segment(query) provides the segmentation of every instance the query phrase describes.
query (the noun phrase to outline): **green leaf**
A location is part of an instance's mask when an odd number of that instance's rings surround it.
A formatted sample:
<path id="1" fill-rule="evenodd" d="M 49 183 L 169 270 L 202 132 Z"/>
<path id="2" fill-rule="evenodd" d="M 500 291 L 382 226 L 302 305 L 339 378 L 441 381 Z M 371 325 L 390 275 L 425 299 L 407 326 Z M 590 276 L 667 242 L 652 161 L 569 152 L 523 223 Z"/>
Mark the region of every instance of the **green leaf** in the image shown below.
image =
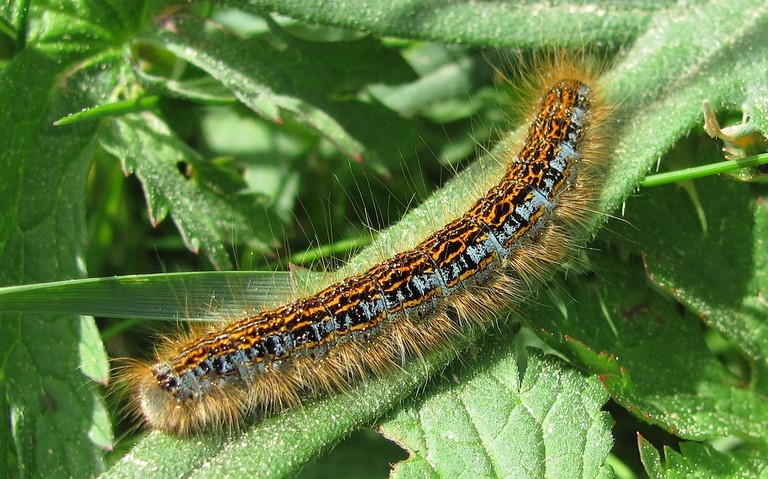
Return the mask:
<path id="1" fill-rule="evenodd" d="M 768 467 L 768 451 L 765 447 L 755 448 L 745 445 L 734 450 L 718 450 L 709 445 L 687 442 L 681 443 L 679 452 L 669 448 L 664 449 L 665 458 L 663 465 L 657 450 L 644 437 L 639 437 L 641 456 L 648 475 L 651 479 L 678 478 L 696 478 L 707 479 L 716 477 L 724 479 L 728 478 L 763 477 Z"/>
<path id="2" fill-rule="evenodd" d="M 394 417 L 383 422 L 381 426 L 386 435 L 410 450 L 410 459 L 396 466 L 392 478 L 429 477 L 478 477 L 585 478 L 612 477 L 611 469 L 603 466 L 612 444 L 610 416 L 600 409 L 608 396 L 595 378 L 587 378 L 551 356 L 546 357 L 534 350 L 516 351 L 516 343 L 500 335 L 482 343 L 482 348 L 468 350 L 460 368 L 455 367 L 443 374 L 444 379 L 427 390 L 423 399 L 398 411 Z"/>
<path id="3" fill-rule="evenodd" d="M 614 155 L 625 157 L 638 154 L 659 158 L 670 149 L 676 140 L 702 121 L 701 103 L 705 98 L 717 105 L 716 110 L 726 107 L 736 108 L 759 100 L 753 87 L 743 83 L 741 78 L 750 78 L 753 85 L 766 83 L 764 75 L 766 58 L 763 53 L 768 34 L 763 26 L 768 20 L 768 14 L 749 1 L 739 3 L 701 6 L 688 12 L 660 12 L 653 19 L 651 29 L 635 40 L 631 54 L 604 77 L 617 99 L 622 99 L 619 113 L 634 112 L 620 127 L 629 133 Z M 619 200 L 610 204 L 608 210 L 615 210 L 623 199 L 628 197 L 640 174 L 644 173 L 650 164 L 637 160 L 627 169 L 613 169 L 610 175 L 632 181 L 609 181 L 604 197 Z M 696 35 L 696 31 L 706 31 L 707 35 Z M 760 109 L 749 110 L 757 116 Z M 624 190 L 614 191 L 618 186 Z"/>
<path id="4" fill-rule="evenodd" d="M 526 322 L 575 361 L 599 376 L 615 400 L 640 417 L 682 437 L 701 439 L 730 434 L 760 436 L 768 425 L 768 408 L 761 394 L 742 386 L 738 378 L 728 371 L 707 348 L 704 334 L 696 317 L 680 314 L 675 304 L 646 287 L 646 280 L 638 262 L 605 253 L 592 259 L 592 265 L 600 278 L 593 285 L 581 278 L 568 282 L 568 293 L 577 303 L 572 303 L 552 292 L 554 306 L 534 308 L 535 313 Z"/>
<path id="5" fill-rule="evenodd" d="M 237 101 L 235 96 L 219 82 L 213 78 L 207 76 L 199 78 L 180 80 L 173 80 L 155 76 L 137 69 L 134 72 L 140 81 L 149 89 L 171 97 L 188 100 L 202 104 L 215 105 L 225 105 L 232 104 Z"/>
<path id="6" fill-rule="evenodd" d="M 0 191 L 4 212 L 0 221 L 0 285 L 78 277 L 83 274 L 81 262 L 85 216 L 83 189 L 94 145 L 95 125 L 76 126 L 64 131 L 51 125 L 55 119 L 109 90 L 112 75 L 99 75 L 104 71 L 112 71 L 115 59 L 106 56 L 78 71 L 69 73 L 67 79 L 74 88 L 60 89 L 61 74 L 69 66 L 47 56 L 41 49 L 29 45 L 0 72 L 0 124 L 4 125 L 0 132 L 0 168 L 3 172 Z M 107 360 L 92 318 L 75 316 L 3 314 L 0 318 L 0 394 L 4 396 L 2 416 L 10 418 L 10 424 L 0 432 L 6 458 L 15 456 L 15 475 L 90 476 L 103 469 L 102 448 L 110 447 L 112 442 L 109 420 L 94 382 L 106 383 Z M 81 84 L 90 85 L 87 89 L 76 88 Z"/>
<path id="7" fill-rule="evenodd" d="M 27 42 L 47 53 L 55 56 L 62 61 L 71 62 L 94 56 L 121 46 L 124 41 L 135 33 L 143 19 L 143 12 L 145 8 L 145 1 L 135 1 L 127 4 L 119 0 L 79 1 L 74 0 L 31 2 L 31 12 Z"/>
<path id="8" fill-rule="evenodd" d="M 651 341 L 656 345 L 653 355 L 639 354 L 633 362 L 632 354 L 604 343 L 591 347 L 617 356 L 622 367 L 633 380 L 637 400 L 628 400 L 633 408 L 683 437 L 700 438 L 729 434 L 760 436 L 767 426 L 768 408 L 764 400 L 768 317 L 761 299 L 768 263 L 762 242 L 768 232 L 761 200 L 754 197 L 749 185 L 710 178 L 691 183 L 687 189 L 659 188 L 653 195 L 627 203 L 627 222 L 611 229 L 628 249 L 640 249 L 650 280 L 686 306 L 694 315 L 679 316 L 669 301 L 647 290 L 639 277 L 622 293 L 623 299 L 613 304 L 603 297 L 622 324 L 615 325 L 619 334 L 642 338 L 634 325 L 641 325 L 646 334 L 661 326 L 660 336 L 637 343 L 646 349 Z M 706 349 L 704 336 L 695 318 L 703 319 L 744 353 L 751 369 L 744 379 L 727 371 Z M 695 146 L 685 142 L 677 151 L 693 148 L 696 155 L 704 161 L 718 154 L 714 145 Z M 650 328 L 644 321 L 632 318 L 635 314 L 660 324 Z M 615 291 L 618 280 L 606 278 L 605 286 Z M 670 330 L 680 328 L 684 323 L 687 330 L 670 336 Z M 669 372 L 659 379 L 660 370 Z M 673 350 L 666 346 L 671 343 L 677 345 Z M 641 368 L 647 372 L 641 373 L 634 368 Z"/>
<path id="9" fill-rule="evenodd" d="M 145 37 L 147 41 L 156 43 L 202 69 L 221 82 L 241 101 L 261 116 L 275 122 L 282 123 L 280 109 L 288 110 L 321 133 L 341 151 L 353 159 L 360 159 L 363 152 L 362 142 L 348 132 L 348 128 L 357 123 L 358 118 L 350 118 L 345 123 L 343 110 L 326 99 L 329 95 L 352 92 L 373 80 L 380 82 L 401 80 L 404 65 L 398 56 L 371 40 L 352 42 L 337 42 L 324 46 L 320 43 L 303 41 L 282 35 L 281 39 L 288 43 L 288 49 L 278 49 L 258 37 L 246 42 L 232 34 L 212 28 L 199 18 L 180 15 L 169 20 L 173 27 Z M 333 65 L 350 65 L 353 69 L 340 72 L 333 69 Z M 339 78 L 348 79 L 339 84 Z"/>
<path id="10" fill-rule="evenodd" d="M 458 49 L 454 46 L 429 43 L 415 45 L 403 52 L 420 75 L 419 79 L 407 85 L 377 85 L 371 88 L 372 93 L 385 105 L 403 115 L 409 117 L 419 114 L 423 114 L 436 122 L 445 123 L 465 118 L 476 112 L 473 108 L 480 103 L 474 98 L 463 98 L 464 94 L 486 84 L 488 79 L 494 73 L 488 57 L 472 51 Z M 458 100 L 470 106 L 459 108 L 455 105 Z"/>
<path id="11" fill-rule="evenodd" d="M 263 250 L 274 241 L 269 231 L 261 229 L 262 234 L 255 234 L 250 226 L 251 222 L 270 223 L 267 210 L 259 208 L 255 198 L 222 188 L 222 182 L 203 174 L 210 168 L 197 153 L 181 141 L 159 117 L 149 112 L 145 112 L 113 120 L 100 140 L 103 147 L 123 162 L 125 172 L 134 173 L 141 179 L 149 207 L 151 223 L 156 226 L 170 213 L 184 239 L 186 246 L 196 253 L 202 245 L 206 245 L 205 251 L 216 268 L 231 267 L 231 262 L 220 237 L 224 232 L 233 232 L 247 238 L 256 249 Z M 179 171 L 179 163 L 188 165 L 200 172 L 189 178 Z"/>
<path id="12" fill-rule="evenodd" d="M 764 195 L 753 191 L 748 185 L 711 178 L 684 184 L 679 188 L 666 187 L 647 201 L 637 202 L 626 219 L 643 231 L 642 253 L 650 279 L 660 288 L 675 298 L 722 335 L 735 343 L 747 356 L 755 369 L 755 386 L 764 393 L 768 392 L 768 362 L 768 324 L 764 292 L 768 290 L 768 251 L 762 243 L 768 234 L 768 222 L 763 204 Z M 689 148 L 693 154 L 705 161 L 719 154 L 712 144 L 708 148 L 685 144 L 679 148 Z M 680 205 L 674 212 L 664 214 L 667 204 Z"/>
<path id="13" fill-rule="evenodd" d="M 560 5 L 543 2 L 532 2 L 517 6 L 505 1 L 487 1 L 480 3 L 449 2 L 442 4 L 426 4 L 418 0 L 393 0 L 373 8 L 361 1 L 325 3 L 296 0 L 264 0 L 248 1 L 228 0 L 228 4 L 258 13 L 275 12 L 315 24 L 332 25 L 353 30 L 369 32 L 382 36 L 393 36 L 485 47 L 517 46 L 524 48 L 548 46 L 581 48 L 586 44 L 634 37 L 653 21 L 654 15 L 675 11 L 664 2 L 629 1 L 610 5 L 584 1 L 579 1 Z"/>

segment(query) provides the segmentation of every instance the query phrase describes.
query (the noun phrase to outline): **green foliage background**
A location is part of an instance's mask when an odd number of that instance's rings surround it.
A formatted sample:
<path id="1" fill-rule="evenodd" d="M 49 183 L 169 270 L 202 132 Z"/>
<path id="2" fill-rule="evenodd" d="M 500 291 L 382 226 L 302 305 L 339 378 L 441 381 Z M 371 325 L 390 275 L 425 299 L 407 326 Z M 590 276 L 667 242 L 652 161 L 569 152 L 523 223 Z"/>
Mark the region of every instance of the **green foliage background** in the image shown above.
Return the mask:
<path id="1" fill-rule="evenodd" d="M 4 1 L 0 7 L 0 286 L 48 283 L 45 288 L 10 288 L 0 293 L 0 445 L 7 454 L 0 475 L 15 477 L 169 477 L 290 476 L 355 431 L 373 424 L 407 450 L 409 458 L 375 434 L 356 434 L 327 458 L 304 469 L 305 476 L 382 471 L 396 461 L 393 477 L 761 477 L 768 461 L 767 361 L 768 325 L 765 186 L 714 178 L 640 191 L 636 184 L 659 159 L 666 170 L 721 160 L 718 144 L 699 133 L 702 100 L 709 99 L 726 122 L 746 110 L 757 130 L 768 132 L 768 7 L 761 2 L 522 2 L 363 2 L 267 1 L 204 3 L 77 1 Z M 119 401 L 105 398 L 110 356 L 135 356 L 152 349 L 135 321 L 105 319 L 98 329 L 90 314 L 115 318 L 193 319 L 268 303 L 289 287 L 289 274 L 163 275 L 61 283 L 55 281 L 157 271 L 272 270 L 288 263 L 327 264 L 376 238 L 347 264 L 348 272 L 417 239 L 440 212 L 451 211 L 491 169 L 493 153 L 477 147 L 515 137 L 503 129 L 522 120 L 504 112 L 517 90 L 495 80 L 494 66 L 560 48 L 591 51 L 612 66 L 599 80 L 616 111 L 609 166 L 594 229 L 611 217 L 581 255 L 581 274 L 570 270 L 528 304 L 501 314 L 491 331 L 473 331 L 454 349 L 436 352 L 392 375 L 253 424 L 235 434 L 179 439 L 156 433 L 127 435 Z M 297 270 L 292 277 L 316 286 L 329 279 Z M 397 223 L 379 236 L 370 231 Z M 457 178 L 435 191 L 457 169 Z"/>

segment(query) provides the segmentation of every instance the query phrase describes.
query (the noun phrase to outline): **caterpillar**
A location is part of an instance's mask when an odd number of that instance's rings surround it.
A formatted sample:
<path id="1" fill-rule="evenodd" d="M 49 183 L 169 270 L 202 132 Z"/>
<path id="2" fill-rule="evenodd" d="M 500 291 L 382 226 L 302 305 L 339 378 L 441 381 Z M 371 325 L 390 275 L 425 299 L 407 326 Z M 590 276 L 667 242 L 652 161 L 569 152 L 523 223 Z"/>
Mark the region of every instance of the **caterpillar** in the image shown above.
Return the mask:
<path id="1" fill-rule="evenodd" d="M 425 237 L 419 244 L 310 295 L 269 310 L 193 334 L 166 341 L 153 362 L 136 362 L 127 376 L 136 398 L 136 409 L 150 427 L 182 436 L 211 427 L 234 426 L 253 411 L 267 413 L 299 405 L 305 398 L 344 389 L 371 374 L 384 374 L 414 357 L 448 342 L 472 327 L 484 327 L 490 315 L 507 303 L 524 300 L 537 280 L 564 261 L 583 228 L 599 185 L 606 118 L 609 113 L 593 75 L 562 59 L 541 75 L 542 86 L 535 91 L 534 113 L 522 143 L 498 159 L 507 166 L 500 179 L 459 216 Z"/>

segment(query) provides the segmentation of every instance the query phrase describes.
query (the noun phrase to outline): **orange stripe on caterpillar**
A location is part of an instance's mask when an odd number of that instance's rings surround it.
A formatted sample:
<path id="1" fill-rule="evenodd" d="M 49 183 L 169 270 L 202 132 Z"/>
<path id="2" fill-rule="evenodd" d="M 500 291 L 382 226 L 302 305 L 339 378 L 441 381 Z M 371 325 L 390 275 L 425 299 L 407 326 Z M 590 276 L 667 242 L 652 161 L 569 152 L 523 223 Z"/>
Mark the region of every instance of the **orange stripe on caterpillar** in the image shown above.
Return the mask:
<path id="1" fill-rule="evenodd" d="M 572 67 L 560 67 L 560 77 L 544 89 L 523 144 L 516 155 L 504 161 L 509 165 L 502 178 L 461 216 L 437 230 L 411 250 L 401 252 L 358 275 L 351 276 L 309 296 L 188 339 L 167 344 L 154 363 L 138 363 L 128 375 L 137 396 L 137 407 L 149 426 L 182 435 L 213 426 L 232 426 L 251 411 L 267 412 L 297 405 L 306 397 L 342 389 L 371 373 L 382 374 L 411 357 L 451 339 L 473 324 L 481 324 L 485 314 L 499 310 L 505 302 L 522 299 L 532 281 L 565 258 L 569 242 L 593 199 L 597 174 L 595 162 L 600 144 L 600 127 L 606 113 L 590 79 Z"/>

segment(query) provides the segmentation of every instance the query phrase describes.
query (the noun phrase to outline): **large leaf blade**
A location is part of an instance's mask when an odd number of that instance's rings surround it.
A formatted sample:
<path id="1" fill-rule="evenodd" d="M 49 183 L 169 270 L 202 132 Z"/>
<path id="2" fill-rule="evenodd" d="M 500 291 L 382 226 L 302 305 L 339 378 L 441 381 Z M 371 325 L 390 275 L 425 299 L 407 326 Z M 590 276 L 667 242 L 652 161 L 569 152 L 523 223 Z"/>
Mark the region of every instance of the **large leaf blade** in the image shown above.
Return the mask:
<path id="1" fill-rule="evenodd" d="M 595 378 L 588 379 L 553 359 L 535 352 L 515 350 L 515 342 L 500 335 L 484 343 L 482 360 L 467 362 L 462 369 L 452 368 L 445 379 L 429 389 L 422 400 L 400 411 L 381 425 L 384 432 L 409 450 L 410 458 L 396 467 L 393 478 L 428 477 L 520 477 L 576 478 L 610 477 L 610 471 L 604 464 L 612 444 L 610 417 L 600 409 L 608 396 Z"/>
<path id="2" fill-rule="evenodd" d="M 0 195 L 6 208 L 0 224 L 0 281 L 4 284 L 77 277 L 82 274 L 78 260 L 81 256 L 85 217 L 83 191 L 72 186 L 84 183 L 93 148 L 94 126 L 81 127 L 67 133 L 54 130 L 52 123 L 63 108 L 72 107 L 79 99 L 56 93 L 62 65 L 33 49 L 27 49 L 15 57 L 0 73 L 0 98 L 7 107 L 0 114 L 0 123 L 7 126 L 0 134 L 0 142 L 7 146 L 0 154 L 0 167 L 4 172 Z M 105 354 L 92 318 L 61 315 L 51 316 L 4 314 L 0 322 L 3 378 L 3 394 L 9 397 L 4 415 L 11 418 L 10 428 L 0 433 L 10 435 L 20 472 L 33 476 L 44 473 L 72 476 L 92 475 L 104 467 L 100 449 L 110 447 L 112 440 L 108 419 L 94 382 L 105 383 L 108 367 Z M 93 92 L 105 85 L 93 84 Z M 54 104 L 39 101 L 51 97 Z M 71 81 L 85 80 L 74 76 Z"/>
<path id="3" fill-rule="evenodd" d="M 177 226 L 188 248 L 196 253 L 202 247 L 217 268 L 231 267 L 231 262 L 221 237 L 226 233 L 234 233 L 249 238 L 254 247 L 262 250 L 273 241 L 268 231 L 261 229 L 262 235 L 254 235 L 250 222 L 271 224 L 268 210 L 262 207 L 265 199 L 221 188 L 215 177 L 209 179 L 202 174 L 208 166 L 197 152 L 188 147 L 168 126 L 160 117 L 149 111 L 112 120 L 100 140 L 103 147 L 123 163 L 126 172 L 135 173 L 141 180 L 153 225 L 160 223 L 169 213 Z M 202 171 L 190 179 L 179 171 L 178 163 L 187 164 Z"/>

